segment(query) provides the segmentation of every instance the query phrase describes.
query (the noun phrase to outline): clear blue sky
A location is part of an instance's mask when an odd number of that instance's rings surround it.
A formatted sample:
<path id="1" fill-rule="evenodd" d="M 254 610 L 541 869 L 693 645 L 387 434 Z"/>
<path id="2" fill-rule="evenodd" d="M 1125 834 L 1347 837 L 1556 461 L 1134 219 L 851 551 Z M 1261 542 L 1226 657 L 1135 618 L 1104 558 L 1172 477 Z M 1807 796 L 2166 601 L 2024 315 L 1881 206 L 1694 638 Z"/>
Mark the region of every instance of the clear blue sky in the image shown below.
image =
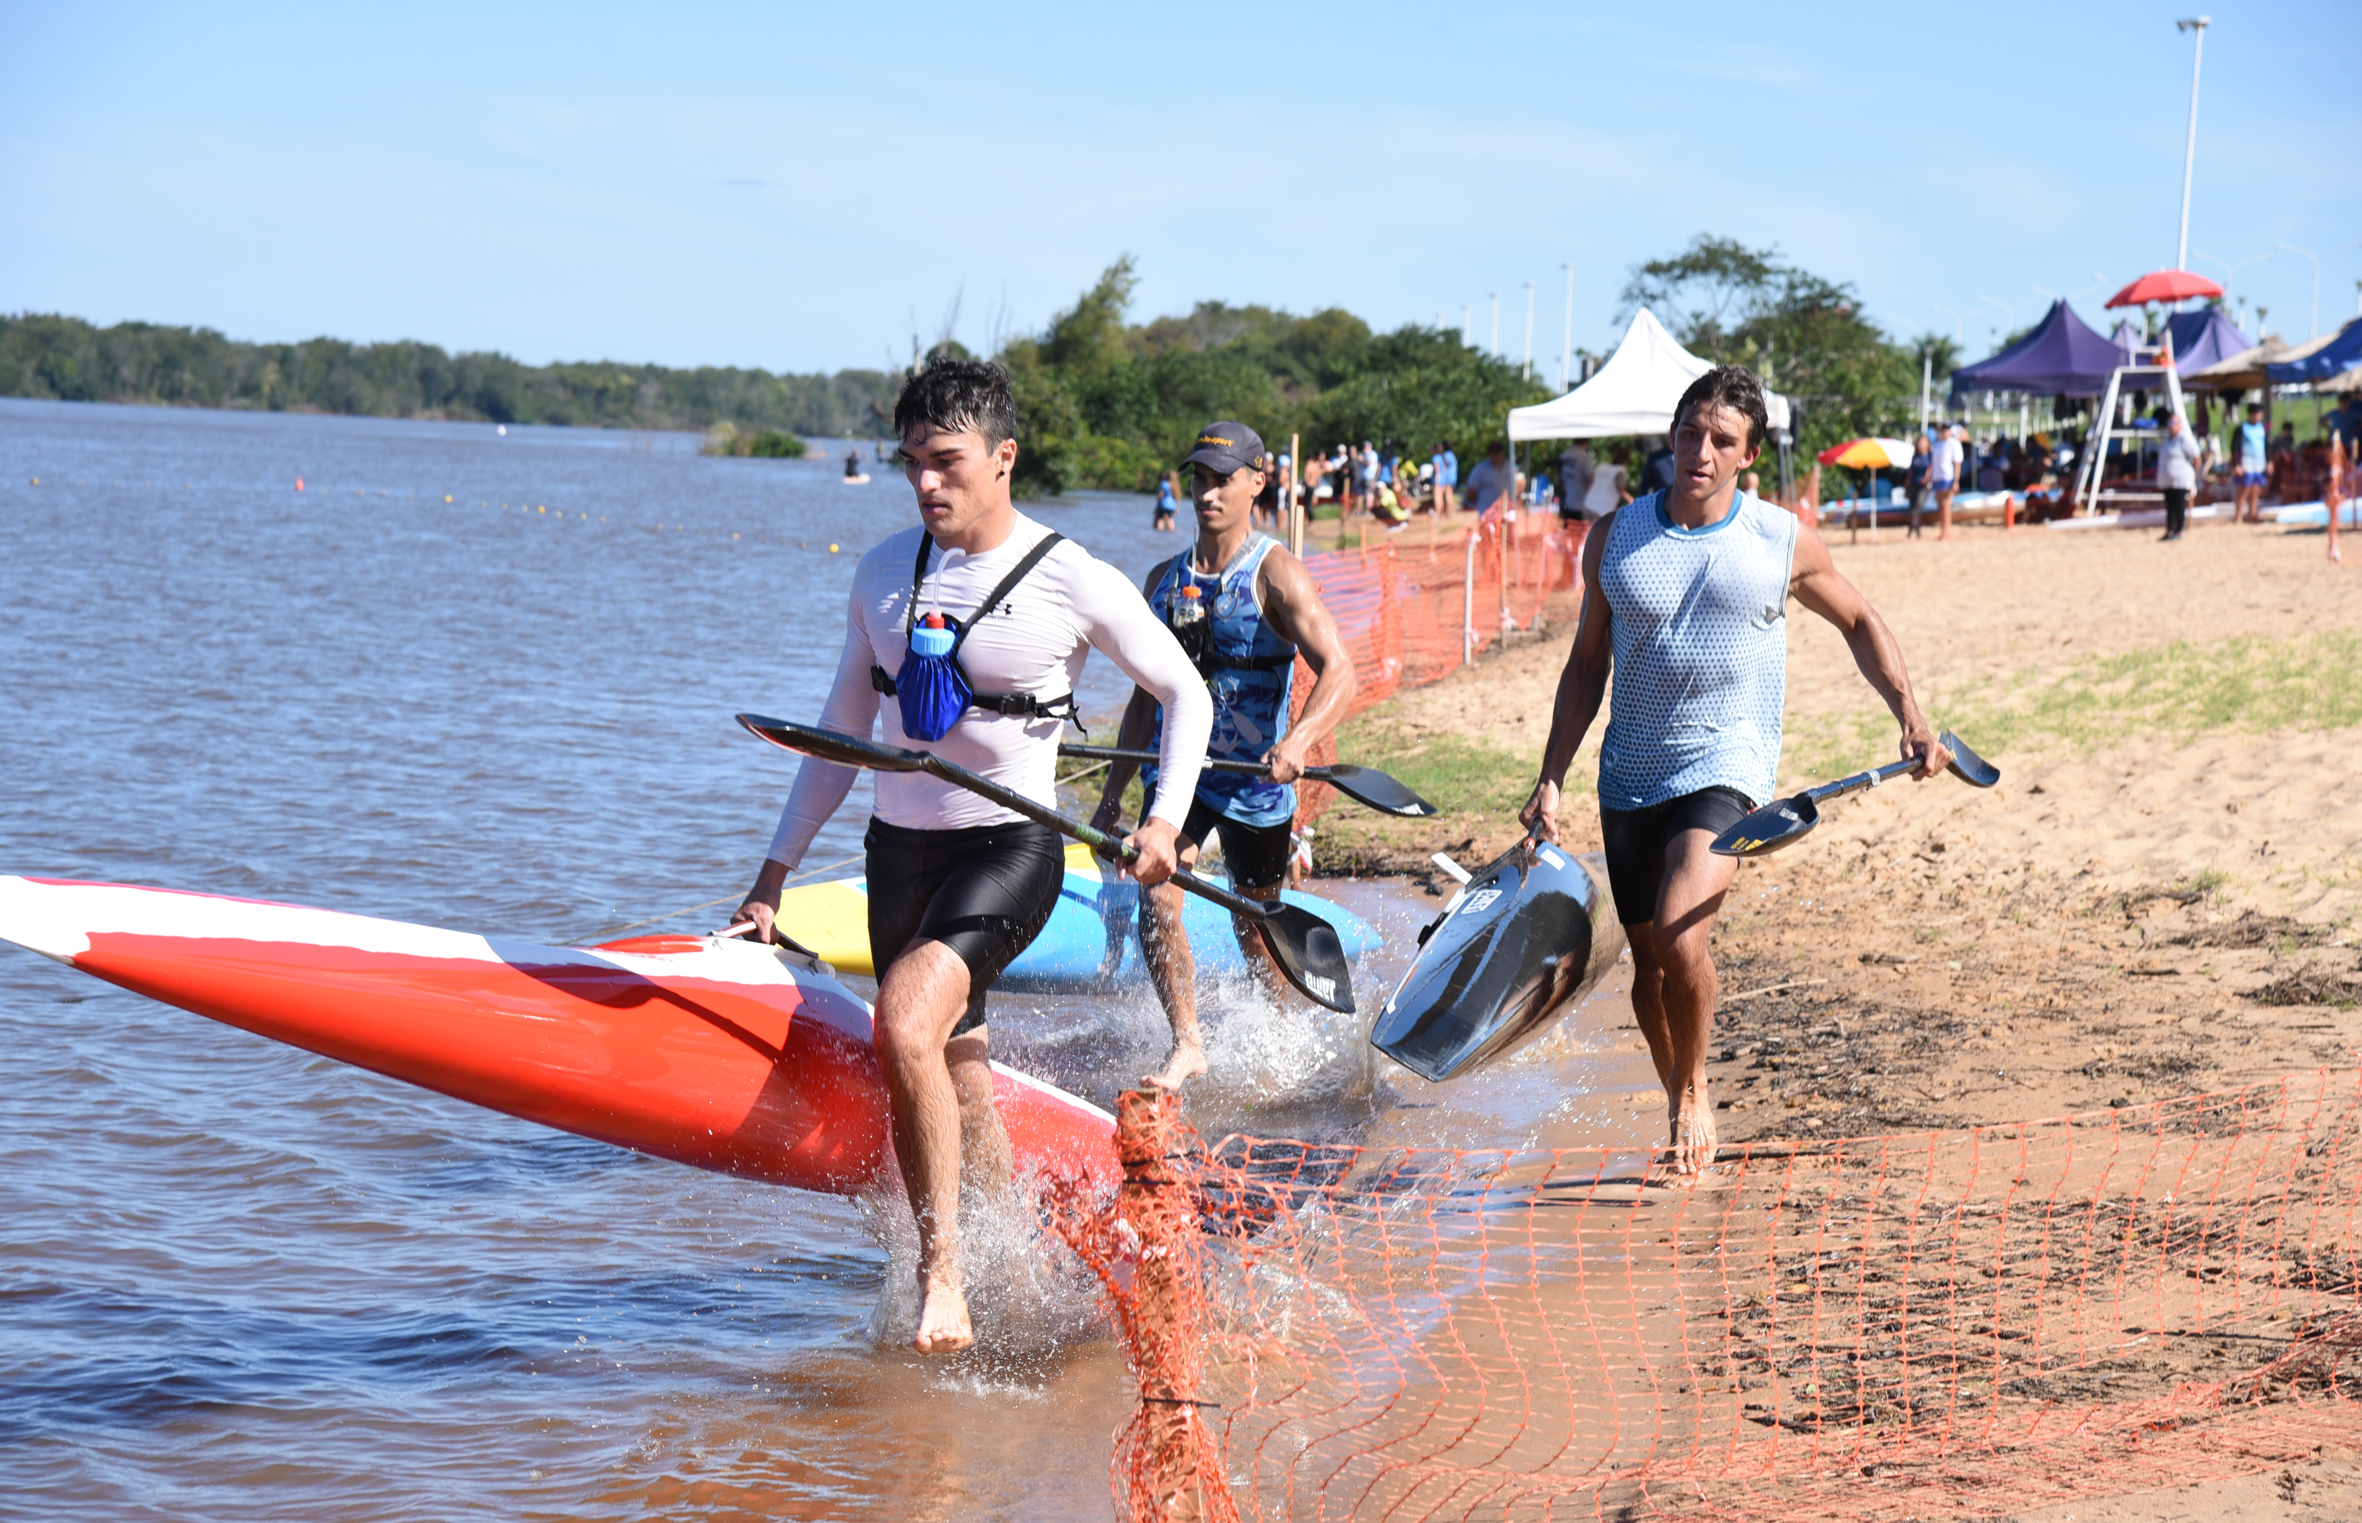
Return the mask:
<path id="1" fill-rule="evenodd" d="M 1980 355 L 2009 303 L 2020 323 L 2039 312 L 2038 285 L 2078 294 L 2172 262 L 2191 59 L 2174 0 L 1899 10 L 1891 6 L 1304 6 L 1233 11 L 1091 5 L 323 7 L 0 4 L 0 309 L 210 325 L 242 338 L 410 338 L 519 355 L 818 369 L 880 364 L 965 290 L 958 336 L 982 348 L 997 308 L 1015 330 L 1034 329 L 1123 251 L 1140 260 L 1139 318 L 1209 299 L 1354 310 L 1382 327 L 1475 309 L 1477 341 L 1490 338 L 1488 292 L 1501 291 L 1503 347 L 1521 352 L 1526 280 L 1537 282 L 1535 353 L 1556 370 L 1566 261 L 1575 264 L 1575 342 L 1602 349 L 1628 268 L 1708 230 L 1773 245 L 1820 274 L 1857 283 L 1872 317 L 1901 335 L 1962 323 Z M 2218 4 L 2207 40 L 2191 247 L 2239 263 L 2291 242 L 2323 253 L 2322 330 L 2354 314 L 2362 235 L 2354 152 L 2362 137 L 2362 15 L 2349 0 Z M 2285 252 L 2236 276 L 2281 334 L 2306 335 L 2313 266 Z"/>

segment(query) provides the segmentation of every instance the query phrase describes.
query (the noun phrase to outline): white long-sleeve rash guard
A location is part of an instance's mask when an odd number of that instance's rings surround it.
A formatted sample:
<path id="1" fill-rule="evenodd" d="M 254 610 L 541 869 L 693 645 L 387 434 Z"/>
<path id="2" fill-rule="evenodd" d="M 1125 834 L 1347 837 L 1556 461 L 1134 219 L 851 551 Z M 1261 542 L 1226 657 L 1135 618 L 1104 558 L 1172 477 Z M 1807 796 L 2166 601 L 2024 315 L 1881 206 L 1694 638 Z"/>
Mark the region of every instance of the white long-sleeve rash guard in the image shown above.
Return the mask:
<path id="1" fill-rule="evenodd" d="M 1211 730 L 1212 700 L 1192 662 L 1125 575 L 1066 540 L 1053 548 L 962 643 L 958 658 L 974 692 L 996 695 L 1033 694 L 1047 700 L 1072 692 L 1092 646 L 1165 706 L 1160 778 L 1152 816 L 1179 826 L 1189 807 Z M 1055 806 L 1055 755 L 1064 721 L 1048 717 L 1024 718 L 971 707 L 939 743 L 917 743 L 904 734 L 898 703 L 872 688 L 871 665 L 898 672 L 906 650 L 905 619 L 920 527 L 893 535 L 862 557 L 849 598 L 847 634 L 835 681 L 819 724 L 842 733 L 869 738 L 882 709 L 886 743 L 933 752 L 1046 806 Z M 967 624 L 993 588 L 1050 530 L 1021 514 L 1004 543 L 982 553 L 934 550 L 919 596 L 919 617 L 941 610 Z M 1011 822 L 1020 816 L 928 774 L 880 772 L 876 777 L 875 816 L 892 826 L 945 830 Z M 821 825 L 846 798 L 854 770 L 808 757 L 802 762 L 768 855 L 791 870 L 799 864 Z"/>

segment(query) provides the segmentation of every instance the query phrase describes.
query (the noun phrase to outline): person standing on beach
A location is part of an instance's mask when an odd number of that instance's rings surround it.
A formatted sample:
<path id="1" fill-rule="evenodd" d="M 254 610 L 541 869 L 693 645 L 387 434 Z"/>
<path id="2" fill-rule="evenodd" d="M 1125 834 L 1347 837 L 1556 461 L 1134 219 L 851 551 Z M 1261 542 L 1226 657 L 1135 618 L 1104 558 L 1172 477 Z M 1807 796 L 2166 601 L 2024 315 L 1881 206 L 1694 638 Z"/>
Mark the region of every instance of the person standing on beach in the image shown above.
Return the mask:
<path id="1" fill-rule="evenodd" d="M 1243 424 L 1225 420 L 1201 430 L 1190 457 L 1198 528 L 1195 543 L 1180 556 L 1150 569 L 1143 586 L 1152 611 L 1181 633 L 1212 695 L 1215 716 L 1208 757 L 1260 763 L 1265 774 L 1207 770 L 1196 773 L 1192 792 L 1171 769 L 1152 770 L 1143 781 L 1156 813 L 1186 810 L 1178 840 L 1179 865 L 1194 868 L 1201 847 L 1218 832 L 1232 885 L 1244 897 L 1267 903 L 1279 899 L 1293 848 L 1294 782 L 1305 770 L 1307 754 L 1345 718 L 1356 688 L 1355 668 L 1302 560 L 1271 538 L 1254 531 L 1246 509 L 1259 487 L 1261 440 Z M 1207 1070 L 1195 1001 L 1193 954 L 1183 925 L 1182 891 L 1168 882 L 1142 890 L 1139 911 L 1143 956 L 1172 1028 L 1173 1042 L 1163 1067 L 1143 1080 L 1145 1086 L 1173 1090 Z M 1160 698 L 1144 686 L 1135 690 L 1121 722 L 1117 747 L 1142 750 L 1166 725 Z M 1234 916 L 1233 929 L 1249 968 L 1274 1000 L 1283 998 L 1283 984 L 1258 931 Z M 1112 830 L 1137 764 L 1118 761 L 1105 777 L 1094 824 Z M 1299 654 L 1315 680 L 1300 714 L 1291 722 L 1292 677 Z"/>
<path id="2" fill-rule="evenodd" d="M 1585 506 L 1597 464 L 1589 449 L 1579 440 L 1570 444 L 1559 456 L 1559 488 L 1558 511 L 1562 522 L 1581 521 L 1591 516 Z"/>
<path id="3" fill-rule="evenodd" d="M 1514 475 L 1507 461 L 1505 446 L 1499 441 L 1488 443 L 1486 458 L 1468 474 L 1468 506 L 1482 515 L 1505 497 L 1514 502 Z"/>
<path id="4" fill-rule="evenodd" d="M 1457 457 L 1448 440 L 1439 443 L 1431 459 L 1434 469 L 1435 507 L 1439 515 L 1447 515 L 1458 511 L 1457 494 L 1459 467 Z"/>
<path id="5" fill-rule="evenodd" d="M 2269 470 L 2269 435 L 2261 404 L 2249 403 L 2245 409 L 2245 420 L 2237 429 L 2236 462 L 2236 522 L 2260 523 L 2260 505 Z"/>
<path id="6" fill-rule="evenodd" d="M 1957 489 L 1964 458 L 1965 427 L 1940 425 L 1931 448 L 1928 475 L 1928 488 L 1936 500 L 1939 540 L 1949 540 L 1953 498 Z"/>
<path id="7" fill-rule="evenodd" d="M 1145 886 L 1163 882 L 1175 867 L 1177 838 L 1211 727 L 1212 705 L 1190 660 L 1122 574 L 1013 508 L 1010 481 L 1017 455 L 1016 412 L 1006 371 L 994 363 L 935 361 L 905 382 L 893 414 L 922 525 L 889 536 L 859 561 L 848 600 L 846 640 L 820 726 L 866 739 L 883 716 L 887 744 L 922 747 L 1053 808 L 1057 746 L 1085 658 L 1095 647 L 1166 707 L 1162 762 L 1175 787 L 1132 835 L 1131 874 Z M 923 772 L 876 774 L 874 815 L 865 834 L 868 934 L 878 978 L 872 1038 L 885 1087 L 893 1148 L 918 1229 L 921 1308 L 913 1347 L 924 1354 L 954 1351 L 974 1342 L 961 1265 L 960 1207 L 963 1181 L 989 1196 L 1006 1192 L 1011 1151 L 992 1100 L 985 998 L 995 979 L 1044 928 L 1064 882 L 1064 847 L 1056 832 Z M 853 785 L 853 768 L 803 759 L 768 855 L 737 915 L 769 942 L 783 884 Z M 949 655 L 973 688 L 967 705 L 949 713 L 928 705 L 918 663 L 946 656 L 913 651 L 917 638 L 950 630 Z"/>
<path id="8" fill-rule="evenodd" d="M 1555 842 L 1564 778 L 1614 679 L 1614 698 L 1601 751 L 1598 792 L 1611 891 L 1636 961 L 1632 1005 L 1667 1094 L 1670 1147 L 1678 1173 L 1695 1175 L 1713 1161 L 1717 1139 L 1705 1068 L 1718 982 L 1710 951 L 1710 932 L 1738 863 L 1707 849 L 1716 836 L 1773 795 L 1786 691 L 1786 603 L 1792 597 L 1835 626 L 1901 727 L 1901 752 L 1924 780 L 1951 760 L 1913 697 L 1902 651 L 1878 614 L 1837 570 L 1822 539 L 1787 511 L 1736 489 L 1737 474 L 1755 461 L 1768 426 L 1763 391 L 1753 373 L 1728 365 L 1707 371 L 1688 387 L 1675 413 L 1676 484 L 1621 508 L 1588 534 L 1582 552 L 1584 596 L 1578 627 L 1559 685 L 1540 776 L 1519 820 Z"/>
<path id="9" fill-rule="evenodd" d="M 2180 413 L 2170 413 L 2166 420 L 2164 437 L 2161 442 L 2158 477 L 2165 504 L 2166 531 L 2160 538 L 2165 541 L 2175 541 L 2182 537 L 2191 496 L 2197 485 L 2197 472 L 2202 453 L 2201 447 Z"/>
<path id="10" fill-rule="evenodd" d="M 1914 437 L 1913 457 L 1906 473 L 1905 486 L 1909 510 L 1908 538 L 1922 537 L 1921 516 L 1928 492 L 1931 455 L 1930 441 L 1924 431 Z"/>

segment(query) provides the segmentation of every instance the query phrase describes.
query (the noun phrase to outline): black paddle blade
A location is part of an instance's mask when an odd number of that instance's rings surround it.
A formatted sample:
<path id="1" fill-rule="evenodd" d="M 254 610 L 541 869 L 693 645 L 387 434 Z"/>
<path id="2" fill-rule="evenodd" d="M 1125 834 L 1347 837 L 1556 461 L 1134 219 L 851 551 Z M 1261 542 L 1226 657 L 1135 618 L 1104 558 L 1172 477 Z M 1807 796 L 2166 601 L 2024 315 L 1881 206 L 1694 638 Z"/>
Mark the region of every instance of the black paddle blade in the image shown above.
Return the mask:
<path id="1" fill-rule="evenodd" d="M 1418 818 L 1438 814 L 1438 809 L 1390 774 L 1350 764 L 1338 764 L 1319 769 L 1317 776 L 1354 801 L 1382 812 L 1401 817 Z"/>
<path id="2" fill-rule="evenodd" d="M 1715 854 L 1738 857 L 1764 856 L 1796 843 L 1813 830 L 1819 822 L 1817 803 L 1805 792 L 1772 803 L 1743 817 L 1713 841 L 1709 848 Z"/>
<path id="3" fill-rule="evenodd" d="M 1282 974 L 1293 987 L 1314 1002 L 1339 1013 L 1350 1014 L 1355 1010 L 1349 965 L 1336 932 L 1329 923 L 1301 907 L 1280 902 L 1266 906 L 1266 913 L 1254 921 Z"/>
<path id="4" fill-rule="evenodd" d="M 924 770 L 928 757 L 923 753 L 892 747 L 821 728 L 741 712 L 734 717 L 753 734 L 780 747 L 832 763 L 858 768 L 904 772 Z"/>
<path id="5" fill-rule="evenodd" d="M 2000 778 L 1999 770 L 1974 752 L 1952 732 L 1946 730 L 1940 739 L 1953 756 L 1948 769 L 1953 775 L 1975 787 L 1988 788 L 1995 786 Z"/>

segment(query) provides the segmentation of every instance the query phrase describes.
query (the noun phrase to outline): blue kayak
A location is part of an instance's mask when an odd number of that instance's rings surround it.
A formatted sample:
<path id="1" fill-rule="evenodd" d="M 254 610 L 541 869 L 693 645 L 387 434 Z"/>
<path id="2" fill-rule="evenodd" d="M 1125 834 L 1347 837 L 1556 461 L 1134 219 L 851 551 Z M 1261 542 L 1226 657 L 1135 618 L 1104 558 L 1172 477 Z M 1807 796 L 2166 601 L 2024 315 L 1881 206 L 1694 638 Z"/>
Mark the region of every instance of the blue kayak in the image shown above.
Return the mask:
<path id="1" fill-rule="evenodd" d="M 1068 853 L 1065 882 L 1046 928 L 1000 978 L 997 987 L 1024 992 L 1075 993 L 1146 981 L 1137 933 L 1138 886 L 1128 880 L 1103 878 L 1087 850 L 1078 847 Z M 854 877 L 788 889 L 782 897 L 778 927 L 841 972 L 874 976 L 866 932 L 866 879 Z M 1200 975 L 1219 978 L 1245 971 L 1227 911 L 1193 895 L 1184 895 L 1184 923 Z M 1282 897 L 1332 924 L 1348 959 L 1378 948 L 1380 937 L 1369 924 L 1338 905 L 1314 896 L 1287 890 Z"/>

